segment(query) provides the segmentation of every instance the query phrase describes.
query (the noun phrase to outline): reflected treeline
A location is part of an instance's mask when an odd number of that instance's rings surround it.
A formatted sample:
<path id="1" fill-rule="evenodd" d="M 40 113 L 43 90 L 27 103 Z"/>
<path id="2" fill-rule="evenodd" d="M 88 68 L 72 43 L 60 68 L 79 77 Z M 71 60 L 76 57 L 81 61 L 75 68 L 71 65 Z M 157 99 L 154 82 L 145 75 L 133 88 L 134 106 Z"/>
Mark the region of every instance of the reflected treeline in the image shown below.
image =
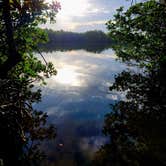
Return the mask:
<path id="1" fill-rule="evenodd" d="M 57 51 L 61 51 L 76 50 L 83 49 L 87 51 L 94 52 L 101 52 L 106 49 L 110 48 L 112 41 L 108 36 L 108 35 L 101 31 L 90 31 L 83 33 L 70 32 L 60 31 L 55 31 L 46 29 L 45 31 L 48 33 L 49 41 L 48 43 L 40 45 L 40 47 L 44 52 Z"/>

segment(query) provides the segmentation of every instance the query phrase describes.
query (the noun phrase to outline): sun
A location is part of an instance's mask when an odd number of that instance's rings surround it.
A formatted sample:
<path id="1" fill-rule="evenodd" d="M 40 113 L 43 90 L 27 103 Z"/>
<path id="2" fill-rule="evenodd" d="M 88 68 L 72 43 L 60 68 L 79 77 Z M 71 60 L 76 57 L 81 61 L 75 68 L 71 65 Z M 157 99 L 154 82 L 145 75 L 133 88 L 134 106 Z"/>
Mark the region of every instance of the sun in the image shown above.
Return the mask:
<path id="1" fill-rule="evenodd" d="M 59 30 L 64 29 L 68 31 L 72 31 L 76 29 L 76 27 L 80 25 L 78 20 L 80 20 L 82 18 L 87 16 L 90 10 L 94 8 L 94 7 L 90 1 L 91 0 L 57 0 L 55 1 L 60 2 L 61 8 L 57 14 L 56 19 L 56 24 L 54 25 L 50 25 L 49 23 L 45 25 L 42 26 L 48 28 L 50 28 L 54 27 Z M 45 2 L 51 3 L 54 0 L 45 0 Z"/>
<path id="2" fill-rule="evenodd" d="M 90 7 L 91 6 L 89 2 L 88 1 L 90 0 L 58 0 L 56 1 L 60 2 L 61 6 L 61 9 L 58 14 L 61 17 L 66 17 L 64 18 L 68 17 L 77 16 L 82 16 L 86 15 L 87 12 Z M 46 2 L 50 2 L 53 0 L 46 0 Z"/>
<path id="3" fill-rule="evenodd" d="M 62 10 L 59 14 L 63 16 L 84 16 L 88 10 L 89 6 L 90 8 L 90 3 L 89 5 L 88 0 L 60 0 L 61 6 L 62 6 Z"/>

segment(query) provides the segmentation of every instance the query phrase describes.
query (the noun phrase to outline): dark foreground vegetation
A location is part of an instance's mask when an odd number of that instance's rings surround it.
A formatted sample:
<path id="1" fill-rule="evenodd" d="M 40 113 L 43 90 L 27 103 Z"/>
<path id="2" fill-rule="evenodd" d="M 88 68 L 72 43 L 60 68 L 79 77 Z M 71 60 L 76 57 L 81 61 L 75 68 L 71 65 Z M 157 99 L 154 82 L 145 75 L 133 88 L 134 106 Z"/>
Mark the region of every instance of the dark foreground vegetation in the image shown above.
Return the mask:
<path id="1" fill-rule="evenodd" d="M 33 108 L 33 102 L 39 102 L 41 98 L 41 90 L 34 90 L 34 82 L 36 81 L 43 82 L 44 77 L 47 77 L 52 74 L 57 74 L 51 63 L 42 64 L 33 54 L 33 52 L 38 50 L 37 47 L 39 42 L 43 42 L 47 39 L 44 31 L 40 30 L 37 25 L 40 23 L 44 23 L 46 17 L 52 21 L 60 7 L 58 3 L 54 2 L 51 4 L 46 4 L 42 1 L 38 0 L 25 0 L 21 1 L 15 0 L 1 0 L 0 3 L 0 134 L 0 166 L 28 166 L 41 165 L 41 162 L 44 162 L 44 154 L 40 149 L 40 142 L 44 140 L 55 138 L 55 127 L 51 125 L 46 124 L 47 118 L 47 114 Z"/>
<path id="2" fill-rule="evenodd" d="M 109 36 L 103 32 L 101 31 L 90 31 L 83 33 L 70 32 L 62 31 L 54 31 L 49 29 L 45 29 L 46 33 L 47 32 L 49 39 L 50 40 L 46 43 L 39 46 L 42 50 L 43 51 L 60 51 L 75 50 L 82 49 L 93 52 L 100 52 L 111 47 L 111 45 L 113 42 Z"/>
<path id="3" fill-rule="evenodd" d="M 133 71 L 124 71 L 115 77 L 115 83 L 110 87 L 110 91 L 115 90 L 122 92 L 126 92 L 126 99 L 119 101 L 114 105 L 112 105 L 112 111 L 106 115 L 103 133 L 110 138 L 109 143 L 101 147 L 99 151 L 96 154 L 93 165 L 98 166 L 148 166 L 146 165 L 162 166 L 166 165 L 166 88 L 166 10 L 166 5 L 153 1 L 149 1 L 144 3 L 140 3 L 133 6 L 125 13 L 122 8 L 118 9 L 113 21 L 109 21 L 107 24 L 111 36 L 117 43 L 114 47 L 114 49 L 119 58 L 125 62 L 129 63 L 134 66 L 137 65 L 142 71 L 138 73 Z"/>

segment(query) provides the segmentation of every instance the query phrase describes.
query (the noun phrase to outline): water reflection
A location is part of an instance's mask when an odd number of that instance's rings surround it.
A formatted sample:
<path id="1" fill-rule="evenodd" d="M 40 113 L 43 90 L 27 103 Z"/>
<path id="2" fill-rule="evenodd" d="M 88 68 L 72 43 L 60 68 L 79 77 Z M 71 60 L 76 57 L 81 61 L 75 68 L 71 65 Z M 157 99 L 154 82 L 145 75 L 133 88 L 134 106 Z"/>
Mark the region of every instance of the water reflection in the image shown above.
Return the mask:
<path id="1" fill-rule="evenodd" d="M 65 68 L 58 69 L 57 76 L 53 76 L 52 80 L 53 79 L 57 82 L 61 84 L 65 84 L 71 86 L 81 86 L 81 81 L 79 79 L 79 74 L 73 69 L 75 68 L 69 67 L 63 67 Z"/>
<path id="2" fill-rule="evenodd" d="M 106 140 L 103 136 L 101 131 L 103 123 L 104 115 L 108 112 L 110 112 L 109 104 L 114 102 L 124 97 L 122 94 L 115 92 L 109 93 L 109 87 L 114 81 L 115 74 L 127 68 L 127 66 L 117 61 L 115 56 L 112 50 L 106 50 L 99 54 L 91 53 L 83 50 L 75 51 L 60 52 L 43 53 L 46 59 L 54 64 L 58 72 L 57 76 L 52 77 L 46 80 L 47 82 L 47 87 L 42 87 L 43 93 L 43 99 L 41 104 L 35 106 L 40 109 L 48 112 L 50 122 L 55 124 L 58 130 L 58 135 L 56 141 L 45 145 L 45 146 L 52 162 L 57 164 L 61 160 L 65 161 L 69 159 L 78 165 L 84 165 L 89 160 L 93 154 Z"/>
<path id="3" fill-rule="evenodd" d="M 90 43 L 81 43 L 81 44 L 77 42 L 71 43 L 67 42 L 69 43 L 55 43 L 57 44 L 53 43 L 54 44 L 49 43 L 41 47 L 43 48 L 41 48 L 44 52 L 48 52 L 52 51 L 50 52 L 60 51 L 64 52 L 68 51 L 77 50 L 83 49 L 89 52 L 100 53 L 105 50 L 110 48 L 110 42 L 106 43 L 99 43 L 93 44 L 89 42 Z"/>

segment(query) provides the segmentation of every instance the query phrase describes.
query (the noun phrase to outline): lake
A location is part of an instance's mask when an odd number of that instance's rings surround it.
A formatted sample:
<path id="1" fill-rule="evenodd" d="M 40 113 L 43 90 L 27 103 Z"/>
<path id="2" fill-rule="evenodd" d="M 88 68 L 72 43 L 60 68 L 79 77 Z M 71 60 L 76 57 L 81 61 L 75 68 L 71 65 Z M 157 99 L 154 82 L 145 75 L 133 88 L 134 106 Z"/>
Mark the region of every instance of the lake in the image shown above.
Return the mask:
<path id="1" fill-rule="evenodd" d="M 105 114 L 111 111 L 110 104 L 111 104 L 125 97 L 124 95 L 116 92 L 110 92 L 109 87 L 114 81 L 115 75 L 128 67 L 115 59 L 117 58 L 111 48 L 98 53 L 88 52 L 84 50 L 74 50 L 62 52 L 61 51 L 45 52 L 42 53 L 47 61 L 51 61 L 54 65 L 58 72 L 56 76 L 46 79 L 47 85 L 42 87 L 42 102 L 34 105 L 38 109 L 47 112 L 49 116 L 48 120 L 56 126 L 57 130 L 57 136 L 55 140 L 44 143 L 43 147 L 48 154 L 50 163 L 56 163 L 56 165 L 88 165 L 88 163 L 92 158 L 95 151 L 103 144 L 107 141 L 107 138 L 102 135 L 102 128 Z"/>

